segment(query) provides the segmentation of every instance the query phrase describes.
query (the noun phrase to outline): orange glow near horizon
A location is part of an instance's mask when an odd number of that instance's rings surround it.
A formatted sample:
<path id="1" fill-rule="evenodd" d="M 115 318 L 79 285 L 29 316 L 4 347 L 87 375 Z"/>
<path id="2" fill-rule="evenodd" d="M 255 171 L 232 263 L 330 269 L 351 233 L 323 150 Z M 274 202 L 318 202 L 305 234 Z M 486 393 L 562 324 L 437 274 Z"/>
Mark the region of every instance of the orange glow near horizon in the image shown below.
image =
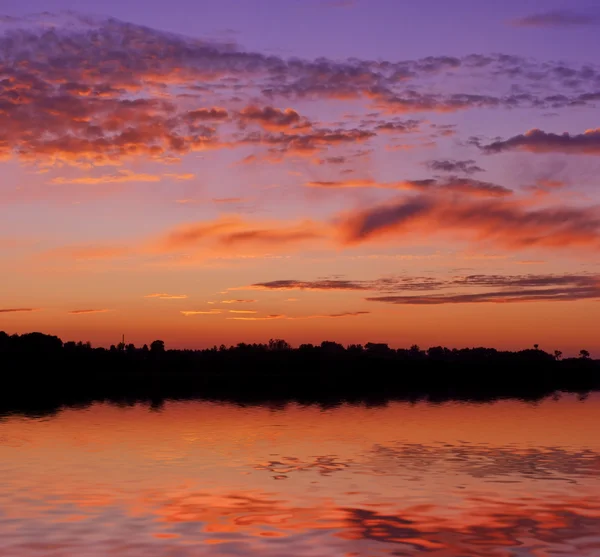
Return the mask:
<path id="1" fill-rule="evenodd" d="M 294 345 L 332 340 L 346 344 L 384 341 L 394 347 L 475 346 L 520 349 L 534 345 L 572 355 L 583 349 L 600 356 L 600 338 L 593 333 L 600 316 L 600 205 L 596 168 L 600 146 L 600 131 L 594 127 L 596 90 L 582 93 L 588 70 L 534 59 L 505 57 L 449 56 L 442 44 L 440 56 L 398 61 L 379 54 L 371 59 L 352 58 L 348 64 L 314 56 L 295 62 L 229 44 L 206 50 L 207 42 L 118 21 L 47 14 L 42 18 L 10 18 L 0 22 L 0 41 L 7 39 L 6 79 L 0 71 L 0 272 L 0 329 L 10 334 L 37 331 L 108 347 L 124 335 L 138 346 L 160 338 L 173 348 L 195 348 L 283 338 Z M 233 300 L 239 299 L 255 299 L 250 308 Z"/>

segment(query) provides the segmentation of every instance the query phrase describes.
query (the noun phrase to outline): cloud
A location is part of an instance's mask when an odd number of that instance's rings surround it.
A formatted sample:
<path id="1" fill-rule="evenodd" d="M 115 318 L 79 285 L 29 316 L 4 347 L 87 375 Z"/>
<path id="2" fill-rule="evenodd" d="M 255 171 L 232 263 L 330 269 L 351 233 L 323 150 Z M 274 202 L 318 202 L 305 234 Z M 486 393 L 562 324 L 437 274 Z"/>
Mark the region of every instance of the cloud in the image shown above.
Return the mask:
<path id="1" fill-rule="evenodd" d="M 226 204 L 241 203 L 247 200 L 247 198 L 237 197 L 229 197 L 227 198 L 214 198 L 213 197 L 212 202 L 218 204 Z"/>
<path id="2" fill-rule="evenodd" d="M 229 299 L 227 300 L 222 300 L 218 303 L 225 304 L 230 304 L 249 303 L 254 303 L 258 301 L 254 299 Z"/>
<path id="3" fill-rule="evenodd" d="M 562 134 L 548 133 L 538 129 L 533 129 L 521 134 L 502 141 L 497 141 L 481 147 L 483 153 L 494 154 L 514 150 L 525 151 L 535 153 L 554 153 L 575 154 L 600 155 L 600 128 L 587 130 L 582 134 L 572 135 L 566 132 Z"/>
<path id="4" fill-rule="evenodd" d="M 533 184 L 523 186 L 523 189 L 529 191 L 538 196 L 544 196 L 563 188 L 568 187 L 568 182 L 561 180 L 548 179 L 540 178 Z"/>
<path id="5" fill-rule="evenodd" d="M 220 314 L 223 312 L 221 310 L 215 309 L 213 310 L 208 310 L 204 311 L 200 310 L 193 310 L 181 311 L 180 313 L 185 316 L 206 315 L 215 315 Z"/>
<path id="6" fill-rule="evenodd" d="M 339 280 L 302 281 L 294 280 L 277 280 L 266 282 L 253 284 L 246 288 L 261 290 L 368 290 L 366 286 L 358 282 L 353 281 Z"/>
<path id="7" fill-rule="evenodd" d="M 420 126 L 421 122 L 420 120 L 414 120 L 409 120 L 403 121 L 387 122 L 383 123 L 376 126 L 376 130 L 380 132 L 397 133 L 409 133 L 413 132 L 418 131 Z"/>
<path id="8" fill-rule="evenodd" d="M 251 289 L 272 291 L 283 290 L 336 291 L 379 291 L 392 292 L 400 290 L 428 290 L 442 287 L 443 283 L 436 279 L 425 277 L 413 277 L 393 276 L 372 280 L 363 280 L 325 279 L 310 281 L 303 281 L 286 279 L 257 283 L 244 287 L 240 287 L 236 289 Z M 298 301 L 294 297 L 287 301 Z"/>
<path id="9" fill-rule="evenodd" d="M 352 317 L 356 317 L 372 313 L 369 311 L 350 311 L 348 312 L 343 312 L 334 314 L 316 315 L 305 316 L 295 317 L 291 317 L 288 319 L 317 319 L 324 318 L 326 319 L 331 318 L 335 319 L 339 318 Z"/>
<path id="10" fill-rule="evenodd" d="M 82 310 L 73 310 L 68 312 L 68 314 L 72 315 L 93 314 L 100 313 L 104 313 L 112 311 L 113 310 L 107 309 L 84 309 Z"/>
<path id="11" fill-rule="evenodd" d="M 344 164 L 348 161 L 348 157 L 342 156 L 335 156 L 331 157 L 327 157 L 323 159 L 316 159 L 316 163 L 320 165 L 329 164 L 333 164 L 337 165 L 340 164 Z"/>
<path id="12" fill-rule="evenodd" d="M 430 305 L 476 303 L 498 303 L 541 302 L 571 301 L 600 298 L 600 286 L 596 285 L 595 287 L 577 287 L 534 289 L 521 288 L 516 290 L 506 290 L 478 293 L 461 294 L 440 296 L 436 295 L 414 296 L 387 296 L 367 298 L 367 301 L 382 302 L 399 305 Z"/>
<path id="13" fill-rule="evenodd" d="M 236 216 L 228 216 L 215 220 L 189 224 L 180 226 L 169 232 L 157 241 L 153 249 L 164 252 L 201 248 L 211 251 L 221 252 L 229 250 L 258 249 L 288 249 L 308 243 L 312 245 L 317 241 L 325 239 L 328 232 L 327 226 L 308 220 L 298 222 L 270 221 L 247 221 Z"/>
<path id="14" fill-rule="evenodd" d="M 568 301 L 600 298 L 600 276 L 592 274 L 566 274 L 485 275 L 464 275 L 433 278 L 414 276 L 404 276 L 388 277 L 372 280 L 343 280 L 309 281 L 280 280 L 254 284 L 247 288 L 271 290 L 373 291 L 387 294 L 365 298 L 366 301 L 413 305 L 432 305 L 462 303 L 481 303 L 486 302 L 505 303 L 531 301 Z M 291 317 L 285 319 L 304 319 L 361 315 L 366 312 L 344 312 L 338 314 Z M 412 291 L 420 291 L 425 293 L 413 294 L 405 294 Z M 440 294 L 442 290 L 449 293 Z"/>
<path id="15" fill-rule="evenodd" d="M 364 142 L 376 136 L 374 132 L 359 129 L 323 128 L 304 133 L 262 133 L 258 132 L 249 134 L 239 141 L 243 144 L 253 144 L 266 146 L 270 148 L 273 155 L 280 155 L 289 154 L 303 156 L 309 156 L 329 147 L 334 146 Z"/>
<path id="16" fill-rule="evenodd" d="M 258 311 L 252 310 L 229 310 L 229 313 L 240 314 L 254 314 L 258 313 Z"/>
<path id="17" fill-rule="evenodd" d="M 564 10 L 557 10 L 535 14 L 509 21 L 511 25 L 521 27 L 574 27 L 583 26 L 600 25 L 600 14 L 587 13 L 587 14 Z"/>
<path id="18" fill-rule="evenodd" d="M 458 238 L 507 248 L 520 249 L 532 247 L 557 248 L 585 247 L 596 249 L 600 247 L 600 210 L 596 207 L 579 208 L 566 206 L 556 207 L 533 208 L 521 202 L 502 199 L 444 198 L 428 195 L 419 195 L 343 215 L 338 220 L 339 229 L 348 244 L 360 243 L 380 237 L 399 238 L 410 236 L 424 237 L 443 234 L 445 238 L 452 234 Z"/>
<path id="19" fill-rule="evenodd" d="M 281 314 L 270 315 L 262 317 L 232 317 L 226 318 L 231 320 L 254 321 L 272 320 L 276 319 L 293 320 L 325 319 L 333 319 L 351 317 L 357 317 L 363 315 L 370 314 L 370 311 L 352 311 L 350 312 L 344 312 L 333 314 L 323 314 L 299 316 L 289 316 Z"/>
<path id="20" fill-rule="evenodd" d="M 425 163 L 428 168 L 436 172 L 459 173 L 471 174 L 484 171 L 485 170 L 476 165 L 476 161 L 472 160 L 457 160 L 441 159 L 439 160 L 430 160 Z"/>
<path id="21" fill-rule="evenodd" d="M 209 109 L 204 108 L 188 111 L 185 116 L 188 120 L 195 122 L 200 121 L 228 120 L 229 116 L 227 109 L 218 107 L 214 107 Z"/>
<path id="22" fill-rule="evenodd" d="M 168 173 L 163 175 L 165 177 L 170 178 L 181 181 L 186 181 L 194 179 L 196 176 L 195 174 L 191 173 L 175 174 L 177 173 Z"/>
<path id="23" fill-rule="evenodd" d="M 286 317 L 285 315 L 275 314 L 265 316 L 257 317 L 228 317 L 227 319 L 231 320 L 248 321 L 263 321 L 279 319 L 285 319 Z"/>
<path id="24" fill-rule="evenodd" d="M 164 300 L 171 300 L 186 299 L 189 297 L 185 294 L 177 295 L 165 293 L 153 293 L 151 294 L 145 295 L 144 298 L 154 298 Z"/>
<path id="25" fill-rule="evenodd" d="M 314 181 L 306 183 L 307 187 L 330 188 L 377 188 L 397 190 L 409 190 L 429 192 L 452 193 L 459 193 L 479 196 L 500 197 L 511 195 L 513 191 L 505 187 L 487 182 L 456 176 L 451 176 L 441 179 L 408 180 L 396 182 L 377 182 L 371 179 L 336 181 Z"/>
<path id="26" fill-rule="evenodd" d="M 100 176 L 96 177 L 88 176 L 77 178 L 73 178 L 57 177 L 51 180 L 51 184 L 88 184 L 92 185 L 97 184 L 116 183 L 139 182 L 158 182 L 162 179 L 160 175 L 144 174 L 138 174 L 134 172 L 126 170 L 121 170 L 114 174 Z"/>
<path id="27" fill-rule="evenodd" d="M 12 313 L 29 312 L 33 312 L 42 311 L 42 309 L 40 308 L 0 308 L 0 313 Z"/>
<path id="28" fill-rule="evenodd" d="M 304 129 L 312 127 L 310 123 L 306 118 L 301 117 L 299 113 L 291 108 L 287 108 L 283 110 L 269 106 L 261 108 L 254 105 L 250 105 L 239 112 L 239 117 L 242 124 L 255 123 L 267 130 L 274 131 L 283 131 L 291 129 Z"/>
<path id="29" fill-rule="evenodd" d="M 360 100 L 368 111 L 378 107 L 390 113 L 445 112 L 474 109 L 556 108 L 575 106 L 593 106 L 598 100 L 597 86 L 598 70 L 590 66 L 531 60 L 509 54 L 428 57 L 410 60 L 368 60 L 292 59 L 245 50 L 230 43 L 190 38 L 116 20 L 70 14 L 68 18 L 47 13 L 35 18 L 14 18 L 0 33 L 0 49 L 4 54 L 0 77 L 0 158 L 14 158 L 38 165 L 75 165 L 86 167 L 121 164 L 126 160 L 141 157 L 170 163 L 196 151 L 228 148 L 252 142 L 297 155 L 370 138 L 376 132 L 342 127 L 279 135 L 275 133 L 308 125 L 294 109 L 278 109 L 274 105 L 299 99 L 334 100 Z M 260 125 L 264 132 L 239 138 L 227 124 L 240 118 Z M 583 24 L 582 18 L 563 15 L 544 20 Z M 398 123 L 390 123 L 377 131 L 407 131 Z M 494 80 L 494 95 L 474 94 L 474 89 L 483 91 Z M 238 106 L 250 106 L 238 114 Z"/>

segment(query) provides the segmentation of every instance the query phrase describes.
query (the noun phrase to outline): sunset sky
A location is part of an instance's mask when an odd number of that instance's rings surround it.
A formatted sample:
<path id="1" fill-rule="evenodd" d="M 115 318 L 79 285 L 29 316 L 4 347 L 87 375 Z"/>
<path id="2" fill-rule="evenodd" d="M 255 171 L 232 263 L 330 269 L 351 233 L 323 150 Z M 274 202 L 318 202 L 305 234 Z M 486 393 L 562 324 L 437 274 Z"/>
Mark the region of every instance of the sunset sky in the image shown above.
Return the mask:
<path id="1" fill-rule="evenodd" d="M 305 342 L 386 342 L 393 346 L 489 346 L 514 349 L 537 345 L 546 350 L 600 352 L 600 194 L 600 67 L 596 63 L 600 45 L 600 9 L 596 1 L 365 0 L 113 0 L 4 0 L 0 7 L 0 329 L 12 334 L 37 330 L 106 347 L 122 338 L 140 345 L 160 337 L 168 347 L 199 347 L 282 338 L 295 345 Z"/>

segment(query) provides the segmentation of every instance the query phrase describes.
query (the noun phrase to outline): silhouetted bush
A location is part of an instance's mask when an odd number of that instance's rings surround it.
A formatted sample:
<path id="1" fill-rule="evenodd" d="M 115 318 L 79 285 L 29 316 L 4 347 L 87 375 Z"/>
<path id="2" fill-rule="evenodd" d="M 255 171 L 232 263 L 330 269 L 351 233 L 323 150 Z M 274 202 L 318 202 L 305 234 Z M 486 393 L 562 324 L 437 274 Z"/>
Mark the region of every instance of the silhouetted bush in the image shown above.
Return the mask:
<path id="1" fill-rule="evenodd" d="M 249 344 L 200 350 L 167 350 L 163 341 L 155 340 L 149 347 L 136 348 L 133 344 L 113 346 L 108 350 L 80 342 L 62 342 L 58 337 L 36 333 L 10 336 L 0 331 L 0 363 L 2 371 L 0 389 L 0 408 L 18 408 L 29 405 L 43 407 L 103 400 L 148 400 L 158 405 L 161 399 L 203 397 L 241 401 L 264 400 L 295 400 L 306 401 L 418 399 L 443 400 L 454 399 L 482 401 L 505 397 L 516 397 L 534 400 L 562 391 L 586 393 L 600 388 L 600 362 L 592 359 L 586 350 L 581 350 L 579 358 L 562 358 L 559 350 L 549 354 L 538 347 L 515 352 L 503 351 L 483 347 L 455 349 L 437 346 L 424 350 L 415 345 L 407 349 L 392 349 L 387 344 L 371 343 L 346 346 L 326 340 L 319 345 L 304 344 L 295 350 L 282 339 L 272 339 L 266 344 Z"/>

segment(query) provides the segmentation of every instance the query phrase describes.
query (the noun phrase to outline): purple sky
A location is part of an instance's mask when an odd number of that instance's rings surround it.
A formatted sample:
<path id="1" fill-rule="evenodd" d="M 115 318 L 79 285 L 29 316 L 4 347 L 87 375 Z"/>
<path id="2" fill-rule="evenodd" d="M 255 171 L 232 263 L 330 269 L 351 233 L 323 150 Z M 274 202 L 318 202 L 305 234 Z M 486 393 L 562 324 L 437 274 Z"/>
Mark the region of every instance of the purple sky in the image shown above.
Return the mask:
<path id="1" fill-rule="evenodd" d="M 568 351 L 600 348 L 594 325 L 600 317 L 600 279 L 597 252 L 600 248 L 600 127 L 599 7 L 589 2 L 544 1 L 342 0 L 80 1 L 3 1 L 0 17 L 0 263 L 4 271 L 0 302 L 0 328 L 12 333 L 35 329 L 105 345 L 124 333 L 137 344 L 161 336 L 169 345 L 196 346 L 284 337 L 290 341 L 388 342 L 395 345 L 480 344 L 513 347 L 537 343 Z"/>
<path id="2" fill-rule="evenodd" d="M 472 0 L 240 0 L 105 0 L 101 2 L 85 0 L 4 0 L 0 8 L 5 15 L 27 15 L 35 12 L 70 10 L 109 16 L 158 29 L 194 36 L 210 36 L 233 39 L 249 49 L 310 58 L 322 56 L 336 58 L 401 59 L 443 54 L 458 56 L 473 53 L 491 53 L 500 52 L 547 59 L 564 59 L 581 62 L 595 62 L 600 44 L 599 25 L 582 25 L 562 27 L 512 27 L 506 22 L 540 12 L 573 11 L 582 14 L 599 15 L 598 3 L 582 0 L 504 0 L 500 1 Z"/>

